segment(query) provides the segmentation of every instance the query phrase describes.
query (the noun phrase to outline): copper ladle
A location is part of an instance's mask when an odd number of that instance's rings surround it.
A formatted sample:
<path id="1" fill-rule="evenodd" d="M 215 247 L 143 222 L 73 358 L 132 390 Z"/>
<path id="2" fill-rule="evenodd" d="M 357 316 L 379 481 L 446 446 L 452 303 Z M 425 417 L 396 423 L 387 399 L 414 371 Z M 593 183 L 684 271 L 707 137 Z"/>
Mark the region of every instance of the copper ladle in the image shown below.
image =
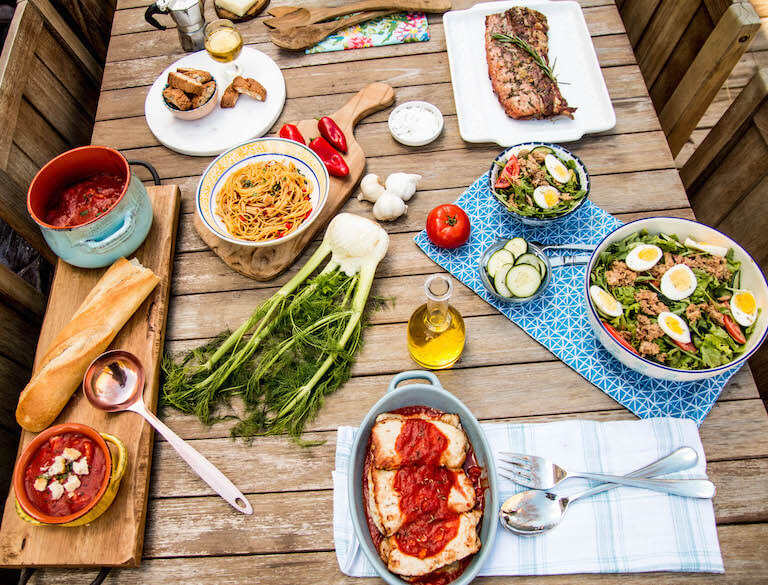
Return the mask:
<path id="1" fill-rule="evenodd" d="M 168 442 L 199 476 L 215 491 L 233 507 L 244 514 L 253 514 L 253 508 L 245 497 L 231 481 L 217 468 L 201 454 L 182 439 L 152 413 L 146 406 L 143 399 L 143 392 L 145 379 L 144 368 L 136 356 L 126 351 L 114 350 L 105 353 L 95 359 L 87 369 L 83 382 L 84 393 L 91 404 L 98 409 L 109 412 L 133 411 L 144 417 Z"/>

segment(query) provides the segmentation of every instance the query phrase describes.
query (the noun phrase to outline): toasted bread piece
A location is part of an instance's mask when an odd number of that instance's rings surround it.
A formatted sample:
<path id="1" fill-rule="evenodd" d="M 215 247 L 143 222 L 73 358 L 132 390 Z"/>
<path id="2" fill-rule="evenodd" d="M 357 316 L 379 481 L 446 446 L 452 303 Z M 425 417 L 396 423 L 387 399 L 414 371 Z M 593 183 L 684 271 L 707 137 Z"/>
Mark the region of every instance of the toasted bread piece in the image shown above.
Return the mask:
<path id="1" fill-rule="evenodd" d="M 267 91 L 259 82 L 251 78 L 244 78 L 238 75 L 233 81 L 232 85 L 237 92 L 244 94 L 258 101 L 265 101 L 267 95 Z"/>
<path id="2" fill-rule="evenodd" d="M 165 100 L 171 105 L 180 110 L 185 111 L 193 108 L 192 101 L 182 90 L 172 87 L 168 87 L 163 90 L 162 94 Z"/>
<path id="3" fill-rule="evenodd" d="M 188 75 L 176 72 L 170 72 L 168 75 L 168 83 L 173 88 L 179 89 L 184 92 L 199 95 L 203 92 L 203 84 L 197 81 Z"/>
<path id="4" fill-rule="evenodd" d="M 205 84 L 209 82 L 213 79 L 212 75 L 207 71 L 199 69 L 191 68 L 177 68 L 176 72 L 185 75 L 191 78 L 200 83 Z"/>
<path id="5" fill-rule="evenodd" d="M 214 95 L 216 88 L 216 81 L 210 81 L 205 83 L 203 92 L 198 96 L 194 96 L 191 101 L 192 103 L 192 108 L 197 108 L 207 103 L 210 98 Z"/>
<path id="6" fill-rule="evenodd" d="M 222 95 L 220 106 L 223 108 L 231 108 L 235 106 L 241 94 L 234 88 L 233 84 L 230 84 L 226 89 Z"/>

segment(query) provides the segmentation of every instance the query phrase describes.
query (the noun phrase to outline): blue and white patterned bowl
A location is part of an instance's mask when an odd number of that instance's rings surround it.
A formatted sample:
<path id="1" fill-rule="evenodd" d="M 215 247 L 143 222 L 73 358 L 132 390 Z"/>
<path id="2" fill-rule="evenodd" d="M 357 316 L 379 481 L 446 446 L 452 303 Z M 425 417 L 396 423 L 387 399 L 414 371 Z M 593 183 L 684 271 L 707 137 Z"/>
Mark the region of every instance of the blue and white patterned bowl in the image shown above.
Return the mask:
<path id="1" fill-rule="evenodd" d="M 196 197 L 197 213 L 207 227 L 218 237 L 235 244 L 252 247 L 267 247 L 281 244 L 296 237 L 316 221 L 328 199 L 329 177 L 326 167 L 315 152 L 301 143 L 285 139 L 270 137 L 252 140 L 226 151 L 217 157 L 202 174 L 198 187 Z M 239 239 L 228 232 L 224 223 L 216 212 L 217 193 L 229 175 L 247 165 L 271 160 L 275 160 L 285 163 L 292 162 L 309 181 L 312 187 L 310 198 L 312 205 L 312 212 L 296 231 L 282 237 L 262 242 L 256 242 Z"/>
<path id="2" fill-rule="evenodd" d="M 542 227 L 563 219 L 576 212 L 589 198 L 591 185 L 589 175 L 583 162 L 575 155 L 566 149 L 556 144 L 541 142 L 526 142 L 509 147 L 497 156 L 491 164 L 489 179 L 489 187 L 495 198 L 510 216 L 525 225 Z M 578 175 L 581 183 L 587 191 L 586 195 L 569 211 L 557 216 L 546 218 L 529 217 L 510 211 L 500 194 L 496 193 L 494 186 L 499 174 L 511 155 L 516 155 L 522 149 L 530 150 L 541 146 L 547 147 L 555 151 L 560 158 L 575 162 Z"/>
<path id="3" fill-rule="evenodd" d="M 718 230 L 690 220 L 670 217 L 653 217 L 634 221 L 623 225 L 606 236 L 595 249 L 588 265 L 583 290 L 583 295 L 587 309 L 587 318 L 601 344 L 624 365 L 642 374 L 655 378 L 679 382 L 702 380 L 739 368 L 758 350 L 768 334 L 768 283 L 758 264 L 740 245 Z M 761 311 L 757 319 L 755 328 L 747 342 L 745 351 L 739 358 L 728 364 L 715 368 L 700 370 L 682 370 L 663 365 L 644 358 L 630 351 L 613 338 L 603 326 L 589 294 L 590 275 L 601 253 L 610 245 L 644 229 L 651 233 L 664 233 L 670 235 L 677 235 L 681 241 L 688 237 L 720 246 L 733 248 L 735 259 L 741 262 L 742 270 L 740 286 L 753 292 Z"/>

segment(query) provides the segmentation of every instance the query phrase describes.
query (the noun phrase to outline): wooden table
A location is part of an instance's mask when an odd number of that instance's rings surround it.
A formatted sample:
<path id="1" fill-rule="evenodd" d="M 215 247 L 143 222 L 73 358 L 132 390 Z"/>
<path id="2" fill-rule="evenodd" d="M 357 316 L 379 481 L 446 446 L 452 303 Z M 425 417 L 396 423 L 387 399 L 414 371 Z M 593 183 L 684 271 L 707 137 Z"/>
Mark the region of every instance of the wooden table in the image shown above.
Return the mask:
<path id="1" fill-rule="evenodd" d="M 374 582 L 347 578 L 339 571 L 333 549 L 331 471 L 334 465 L 335 429 L 340 425 L 357 425 L 394 373 L 415 367 L 405 348 L 405 321 L 422 300 L 424 276 L 439 270 L 412 242 L 433 205 L 455 200 L 501 150 L 495 145 L 468 145 L 459 138 L 441 19 L 430 16 L 430 42 L 314 55 L 284 53 L 269 43 L 261 19 L 239 26 L 247 41 L 276 59 L 286 77 L 288 100 L 278 124 L 337 110 L 357 89 L 372 81 L 386 81 L 396 89 L 398 102 L 419 98 L 437 104 L 445 115 L 445 134 L 428 148 L 412 149 L 397 144 L 388 134 L 385 111 L 371 116 L 358 128 L 357 137 L 369 157 L 368 170 L 383 176 L 395 171 L 419 172 L 425 177 L 406 217 L 385 226 L 391 234 L 390 252 L 380 267 L 373 294 L 397 297 L 396 305 L 374 315 L 351 380 L 329 399 L 317 419 L 309 425 L 309 438 L 326 440 L 323 446 L 303 450 L 282 437 L 259 439 L 249 445 L 229 439 L 227 423 L 204 428 L 196 419 L 168 410 L 160 413 L 168 424 L 220 467 L 247 494 L 256 511 L 252 517 L 236 514 L 187 468 L 165 441 L 156 442 L 143 564 L 139 569 L 114 570 L 106 583 L 244 584 L 341 583 L 352 585 Z M 268 283 L 258 283 L 234 273 L 206 248 L 192 227 L 194 187 L 210 159 L 185 157 L 158 145 L 142 117 L 147 88 L 167 65 L 180 56 L 176 30 L 156 31 L 143 21 L 146 0 L 118 0 L 93 142 L 121 149 L 128 156 L 153 162 L 166 182 L 181 185 L 183 199 L 166 347 L 173 352 L 198 345 L 227 326 L 236 327 L 293 272 Z M 616 111 L 617 125 L 613 130 L 569 145 L 585 162 L 593 176 L 592 201 L 624 220 L 655 214 L 693 216 L 615 5 L 611 0 L 580 0 Z M 715 503 L 726 576 L 662 574 L 520 578 L 493 581 L 513 583 L 768 583 L 768 417 L 748 369 L 737 373 L 701 428 L 711 479 L 719 486 Z M 600 420 L 633 419 L 633 415 L 591 385 L 462 285 L 457 285 L 454 302 L 466 319 L 469 343 L 455 368 L 438 376 L 482 420 L 550 421 L 577 418 Z M 96 571 L 41 570 L 32 583 L 87 583 Z M 370 216 L 370 205 L 351 200 L 344 210 Z M 455 8 L 468 8 L 472 0 L 453 0 Z"/>

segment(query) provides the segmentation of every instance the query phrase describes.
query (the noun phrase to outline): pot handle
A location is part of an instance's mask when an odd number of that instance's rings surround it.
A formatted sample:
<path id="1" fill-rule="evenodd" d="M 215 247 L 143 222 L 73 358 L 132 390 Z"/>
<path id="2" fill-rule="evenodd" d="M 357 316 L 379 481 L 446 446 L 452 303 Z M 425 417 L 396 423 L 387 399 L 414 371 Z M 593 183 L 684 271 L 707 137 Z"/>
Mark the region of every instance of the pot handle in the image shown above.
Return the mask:
<path id="1" fill-rule="evenodd" d="M 125 474 L 127 467 L 127 450 L 125 444 L 118 438 L 112 435 L 105 433 L 99 433 L 105 441 L 114 445 L 118 450 L 117 458 L 113 457 L 112 460 L 112 471 L 109 483 L 110 487 L 119 483 Z"/>
<path id="2" fill-rule="evenodd" d="M 141 166 L 145 168 L 149 171 L 152 176 L 153 181 L 156 186 L 161 185 L 161 180 L 157 171 L 154 166 L 149 163 L 145 161 L 139 160 L 127 160 L 126 162 L 130 165 L 137 165 Z"/>
<path id="3" fill-rule="evenodd" d="M 127 237 L 133 232 L 135 221 L 135 214 L 132 209 L 125 214 L 122 225 L 119 229 L 103 239 L 87 239 L 75 245 L 87 248 L 89 252 L 98 253 L 107 250 Z"/>
<path id="4" fill-rule="evenodd" d="M 406 371 L 395 375 L 390 382 L 387 391 L 388 393 L 394 391 L 399 384 L 404 381 L 414 379 L 421 379 L 428 380 L 433 385 L 442 389 L 442 385 L 440 384 L 439 380 L 435 374 L 431 372 L 422 370 L 415 370 L 411 371 Z"/>
<path id="5" fill-rule="evenodd" d="M 153 2 L 146 10 L 144 15 L 145 21 L 160 30 L 166 30 L 167 27 L 158 22 L 154 17 L 155 14 L 167 14 L 168 12 L 167 7 L 160 8 Z"/>

